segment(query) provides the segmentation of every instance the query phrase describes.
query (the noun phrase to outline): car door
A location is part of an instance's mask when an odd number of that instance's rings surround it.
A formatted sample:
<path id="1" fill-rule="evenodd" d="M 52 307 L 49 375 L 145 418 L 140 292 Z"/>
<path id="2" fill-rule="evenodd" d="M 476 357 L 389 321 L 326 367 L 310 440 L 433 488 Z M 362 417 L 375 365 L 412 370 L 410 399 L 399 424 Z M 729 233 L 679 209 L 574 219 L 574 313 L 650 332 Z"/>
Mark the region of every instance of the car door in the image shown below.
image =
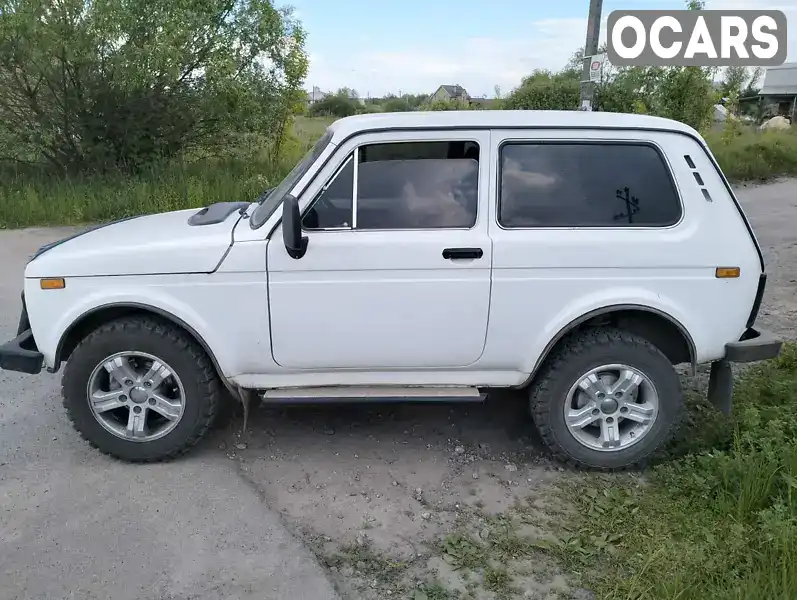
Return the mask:
<path id="1" fill-rule="evenodd" d="M 298 194 L 308 251 L 299 259 L 290 258 L 283 245 L 280 225 L 273 233 L 267 250 L 269 303 L 273 358 L 281 366 L 294 369 L 386 369 L 466 367 L 478 361 L 484 349 L 489 308 L 492 247 L 487 231 L 487 218 L 489 131 L 394 131 L 359 135 L 345 142 L 305 190 Z"/>

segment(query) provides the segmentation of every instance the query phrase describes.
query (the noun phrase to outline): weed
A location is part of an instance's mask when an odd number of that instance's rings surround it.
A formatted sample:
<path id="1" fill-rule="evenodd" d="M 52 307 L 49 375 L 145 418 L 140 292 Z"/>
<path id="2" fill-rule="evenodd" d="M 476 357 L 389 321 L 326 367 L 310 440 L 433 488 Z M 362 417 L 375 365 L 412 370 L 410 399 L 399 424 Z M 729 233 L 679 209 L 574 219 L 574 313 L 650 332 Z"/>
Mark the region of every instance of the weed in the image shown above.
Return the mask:
<path id="1" fill-rule="evenodd" d="M 487 559 L 487 548 L 470 537 L 461 533 L 457 533 L 446 536 L 442 541 L 440 548 L 442 550 L 444 560 L 455 568 L 459 569 L 464 568 L 471 569 L 475 569 L 483 566 Z"/>
<path id="2" fill-rule="evenodd" d="M 439 541 L 437 547 L 443 558 L 452 568 L 464 571 L 463 577 L 471 580 L 471 585 L 477 588 L 470 592 L 480 598 L 479 590 L 489 590 L 497 600 L 514 597 L 517 591 L 513 585 L 513 577 L 517 574 L 514 561 L 523 561 L 539 555 L 540 549 L 532 539 L 522 536 L 518 532 L 523 522 L 523 514 L 513 510 L 507 515 L 487 516 L 478 512 L 470 513 L 459 521 L 458 532 L 447 535 Z"/>
<path id="3" fill-rule="evenodd" d="M 460 597 L 458 593 L 449 590 L 440 583 L 435 581 L 421 586 L 415 590 L 413 594 L 410 596 L 411 600 L 456 600 Z"/>
<path id="4" fill-rule="evenodd" d="M 375 578 L 384 583 L 393 583 L 397 581 L 410 565 L 406 562 L 389 559 L 374 552 L 369 545 L 352 544 L 339 548 L 338 552 L 326 560 L 327 565 L 337 567 L 348 566 L 354 568 L 357 572 L 370 578 Z"/>
<path id="5" fill-rule="evenodd" d="M 500 597 L 506 597 L 512 590 L 511 585 L 511 577 L 505 567 L 498 567 L 486 566 L 484 574 L 484 587 L 489 590 L 494 592 Z"/>

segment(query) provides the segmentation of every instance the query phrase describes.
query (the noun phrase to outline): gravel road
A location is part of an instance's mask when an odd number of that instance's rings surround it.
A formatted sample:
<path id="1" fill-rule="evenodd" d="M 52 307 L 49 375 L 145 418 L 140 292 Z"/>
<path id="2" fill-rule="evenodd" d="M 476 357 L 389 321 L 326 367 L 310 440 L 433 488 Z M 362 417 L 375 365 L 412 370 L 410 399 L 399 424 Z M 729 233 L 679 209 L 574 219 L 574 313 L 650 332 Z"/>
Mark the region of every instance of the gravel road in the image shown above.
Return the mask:
<path id="1" fill-rule="evenodd" d="M 136 467 L 109 460 L 88 448 L 66 422 L 59 400 L 58 375 L 31 377 L 0 371 L 0 598 L 228 599 L 259 598 L 323 599 L 336 597 L 316 559 L 283 527 L 283 518 L 322 554 L 367 532 L 379 551 L 418 552 L 423 541 L 444 526 L 445 509 L 429 519 L 423 506 L 472 501 L 488 510 L 500 510 L 520 494 L 533 493 L 560 474 L 541 457 L 523 417 L 510 410 L 495 411 L 495 403 L 463 407 L 420 406 L 320 408 L 257 411 L 245 440 L 236 436 L 238 424 L 216 434 L 189 457 L 170 464 Z M 770 277 L 759 323 L 787 338 L 797 338 L 797 179 L 744 187 L 737 191 L 763 247 Z M 22 270 L 27 257 L 40 245 L 67 235 L 64 228 L 0 232 L 0 339 L 9 339 L 17 323 Z M 343 594 L 366 598 L 335 575 Z"/>
<path id="2" fill-rule="evenodd" d="M 788 339 L 797 339 L 797 180 L 784 180 L 764 185 L 753 185 L 737 189 L 737 195 L 753 227 L 763 251 L 768 275 L 767 289 L 757 323 Z"/>

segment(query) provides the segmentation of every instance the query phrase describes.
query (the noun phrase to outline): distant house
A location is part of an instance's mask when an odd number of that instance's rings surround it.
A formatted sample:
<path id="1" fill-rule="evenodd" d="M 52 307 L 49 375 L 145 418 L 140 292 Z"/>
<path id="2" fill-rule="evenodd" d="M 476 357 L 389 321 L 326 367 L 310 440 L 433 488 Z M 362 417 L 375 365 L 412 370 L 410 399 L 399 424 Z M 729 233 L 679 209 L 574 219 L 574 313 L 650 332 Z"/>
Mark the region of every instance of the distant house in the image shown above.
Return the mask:
<path id="1" fill-rule="evenodd" d="M 794 122 L 797 117 L 797 63 L 791 62 L 775 67 L 771 67 L 767 69 L 761 90 L 759 94 L 765 104 L 776 105 L 776 114 L 788 117 Z"/>
<path id="2" fill-rule="evenodd" d="M 306 94 L 306 102 L 308 107 L 329 97 L 338 94 L 343 94 L 351 100 L 363 105 L 364 102 L 357 94 L 355 90 L 344 88 L 335 92 L 323 92 L 318 86 L 314 86 L 311 91 Z"/>
<path id="3" fill-rule="evenodd" d="M 470 97 L 465 88 L 459 85 L 441 85 L 430 97 L 430 102 L 441 101 L 470 103 Z"/>
<path id="4" fill-rule="evenodd" d="M 327 95 L 327 93 L 323 92 L 318 86 L 314 86 L 311 91 L 307 93 L 306 101 L 309 106 L 324 99 Z"/>
<path id="5" fill-rule="evenodd" d="M 763 115 L 770 117 L 779 115 L 789 118 L 793 124 L 797 121 L 797 62 L 793 62 L 774 67 L 770 67 L 766 71 L 759 95 L 740 99 L 740 103 L 758 103 L 761 107 Z"/>
<path id="6" fill-rule="evenodd" d="M 492 108 L 495 103 L 495 99 L 471 97 L 468 93 L 466 89 L 459 85 L 441 85 L 429 98 L 430 102 L 440 101 L 445 102 L 458 102 L 475 109 L 487 109 Z"/>

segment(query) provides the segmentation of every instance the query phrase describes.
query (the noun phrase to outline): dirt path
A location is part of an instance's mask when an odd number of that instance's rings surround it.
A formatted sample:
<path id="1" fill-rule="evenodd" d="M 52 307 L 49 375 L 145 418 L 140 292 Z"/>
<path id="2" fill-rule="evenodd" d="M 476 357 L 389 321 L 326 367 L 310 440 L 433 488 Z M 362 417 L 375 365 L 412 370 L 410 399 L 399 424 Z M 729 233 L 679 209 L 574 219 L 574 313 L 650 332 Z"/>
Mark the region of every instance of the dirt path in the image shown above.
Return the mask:
<path id="1" fill-rule="evenodd" d="M 383 598 L 394 594 L 399 597 L 414 585 L 439 579 L 442 587 L 432 587 L 417 598 L 500 598 L 505 587 L 491 586 L 489 581 L 467 581 L 433 549 L 436 542 L 450 543 L 463 528 L 478 528 L 493 517 L 514 511 L 526 534 L 543 535 L 547 518 L 562 507 L 550 506 L 551 489 L 567 475 L 546 457 L 525 413 L 524 397 L 519 393 L 491 397 L 484 405 L 432 406 L 359 406 L 258 410 L 245 441 L 230 433 L 217 443 L 240 465 L 241 472 L 289 522 L 294 523 L 317 552 L 331 565 L 343 593 L 352 598 Z M 739 188 L 737 192 L 762 245 L 770 278 L 758 323 L 790 339 L 797 335 L 797 180 Z M 523 591 L 519 598 L 587 598 L 590 593 L 573 588 L 540 553 L 515 565 L 514 581 Z M 454 595 L 444 596 L 443 588 Z"/>

